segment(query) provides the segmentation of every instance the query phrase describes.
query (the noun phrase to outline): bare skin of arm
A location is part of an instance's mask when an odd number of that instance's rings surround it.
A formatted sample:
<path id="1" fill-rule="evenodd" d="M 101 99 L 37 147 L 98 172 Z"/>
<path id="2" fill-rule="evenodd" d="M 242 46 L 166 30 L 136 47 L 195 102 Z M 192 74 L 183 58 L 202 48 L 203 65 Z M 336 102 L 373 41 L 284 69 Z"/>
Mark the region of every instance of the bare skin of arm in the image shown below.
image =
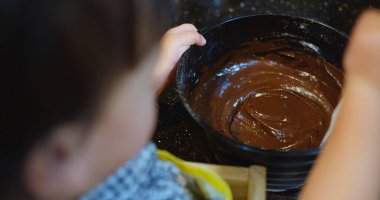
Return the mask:
<path id="1" fill-rule="evenodd" d="M 344 87 L 342 104 L 333 132 L 322 153 L 319 157 L 307 181 L 304 189 L 301 194 L 300 200 L 312 200 L 316 199 L 333 200 L 337 200 L 341 199 L 348 200 L 361 200 L 380 199 L 380 97 L 380 12 L 371 10 L 364 13 L 359 19 L 355 28 L 344 59 L 344 65 L 346 72 L 346 82 Z"/>

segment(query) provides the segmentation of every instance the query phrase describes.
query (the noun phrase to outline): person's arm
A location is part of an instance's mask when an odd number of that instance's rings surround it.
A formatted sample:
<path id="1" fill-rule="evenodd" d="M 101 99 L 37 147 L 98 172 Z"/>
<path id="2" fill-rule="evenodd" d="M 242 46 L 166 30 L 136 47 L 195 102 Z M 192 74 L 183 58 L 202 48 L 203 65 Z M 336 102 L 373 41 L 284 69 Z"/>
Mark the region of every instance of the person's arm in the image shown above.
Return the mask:
<path id="1" fill-rule="evenodd" d="M 380 199 L 380 14 L 376 11 L 368 11 L 361 16 L 354 30 L 351 41 L 345 55 L 344 62 L 346 73 L 346 80 L 344 88 L 341 109 L 338 114 L 336 123 L 331 136 L 313 168 L 311 173 L 301 194 L 301 200 L 311 200 L 315 199 L 332 200 L 359 200 Z"/>

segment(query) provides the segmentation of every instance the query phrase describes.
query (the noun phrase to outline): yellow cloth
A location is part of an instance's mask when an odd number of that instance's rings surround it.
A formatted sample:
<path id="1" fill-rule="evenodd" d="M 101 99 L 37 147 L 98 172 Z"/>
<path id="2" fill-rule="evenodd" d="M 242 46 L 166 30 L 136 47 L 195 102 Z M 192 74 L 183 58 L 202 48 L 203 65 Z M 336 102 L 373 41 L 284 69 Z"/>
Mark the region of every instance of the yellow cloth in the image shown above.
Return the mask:
<path id="1" fill-rule="evenodd" d="M 194 180 L 204 196 L 209 200 L 220 199 L 228 200 L 232 200 L 232 193 L 230 188 L 228 184 L 219 176 L 215 173 L 207 169 L 203 168 L 199 166 L 196 166 L 191 163 L 186 162 L 178 158 L 166 151 L 162 150 L 158 150 L 157 155 L 161 160 L 171 162 L 177 166 L 183 174 L 189 177 Z"/>

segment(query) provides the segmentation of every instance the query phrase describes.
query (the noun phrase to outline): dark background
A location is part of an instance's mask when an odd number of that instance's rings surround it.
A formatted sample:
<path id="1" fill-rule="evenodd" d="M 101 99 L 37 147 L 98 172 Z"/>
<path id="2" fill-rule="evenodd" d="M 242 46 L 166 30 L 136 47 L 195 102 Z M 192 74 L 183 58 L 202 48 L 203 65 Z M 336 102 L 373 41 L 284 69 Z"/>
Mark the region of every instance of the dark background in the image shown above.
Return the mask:
<path id="1" fill-rule="evenodd" d="M 281 14 L 292 15 L 314 19 L 330 26 L 349 35 L 355 20 L 362 11 L 367 8 L 380 8 L 380 0 L 353 0 L 349 1 L 335 0 L 249 0 L 171 0 L 170 8 L 171 24 L 174 26 L 184 23 L 191 23 L 197 26 L 198 29 L 202 29 L 232 18 L 240 16 L 256 14 Z M 193 121 L 181 104 L 176 91 L 175 84 L 169 84 L 159 98 L 159 118 L 156 132 L 154 136 L 154 140 L 158 147 L 169 151 L 179 157 L 186 160 L 192 161 L 216 163 L 207 152 L 202 152 L 194 139 L 195 135 L 202 132 L 201 128 Z M 268 193 L 268 199 L 284 200 L 295 199 L 299 191 L 290 191 L 282 193 Z"/>

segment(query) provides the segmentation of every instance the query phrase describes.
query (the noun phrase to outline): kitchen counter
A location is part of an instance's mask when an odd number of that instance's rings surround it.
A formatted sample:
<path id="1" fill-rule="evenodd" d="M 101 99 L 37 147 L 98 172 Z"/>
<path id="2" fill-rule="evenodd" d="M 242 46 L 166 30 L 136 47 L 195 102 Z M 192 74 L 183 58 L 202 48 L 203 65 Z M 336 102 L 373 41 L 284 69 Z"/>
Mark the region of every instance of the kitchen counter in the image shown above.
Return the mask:
<path id="1" fill-rule="evenodd" d="M 235 17 L 254 14 L 277 14 L 294 15 L 313 19 L 329 25 L 338 30 L 347 34 L 349 33 L 355 20 L 361 11 L 371 7 L 380 8 L 380 0 L 354 0 L 350 1 L 332 0 L 253 0 L 249 1 L 227 0 L 210 0 L 206 1 L 198 0 L 171 0 L 171 22 L 172 26 L 178 25 L 184 23 L 193 23 L 200 29 L 205 28 Z M 186 111 L 179 100 L 174 84 L 170 84 L 164 91 L 160 97 L 158 102 L 159 108 L 159 115 L 157 128 L 154 137 L 154 141 L 159 148 L 167 150 L 184 160 L 202 162 L 217 163 L 213 156 L 206 152 L 202 152 L 194 139 L 202 130 L 193 120 Z M 282 193 L 268 193 L 268 199 L 285 200 L 296 199 L 299 191 L 290 191 Z"/>

